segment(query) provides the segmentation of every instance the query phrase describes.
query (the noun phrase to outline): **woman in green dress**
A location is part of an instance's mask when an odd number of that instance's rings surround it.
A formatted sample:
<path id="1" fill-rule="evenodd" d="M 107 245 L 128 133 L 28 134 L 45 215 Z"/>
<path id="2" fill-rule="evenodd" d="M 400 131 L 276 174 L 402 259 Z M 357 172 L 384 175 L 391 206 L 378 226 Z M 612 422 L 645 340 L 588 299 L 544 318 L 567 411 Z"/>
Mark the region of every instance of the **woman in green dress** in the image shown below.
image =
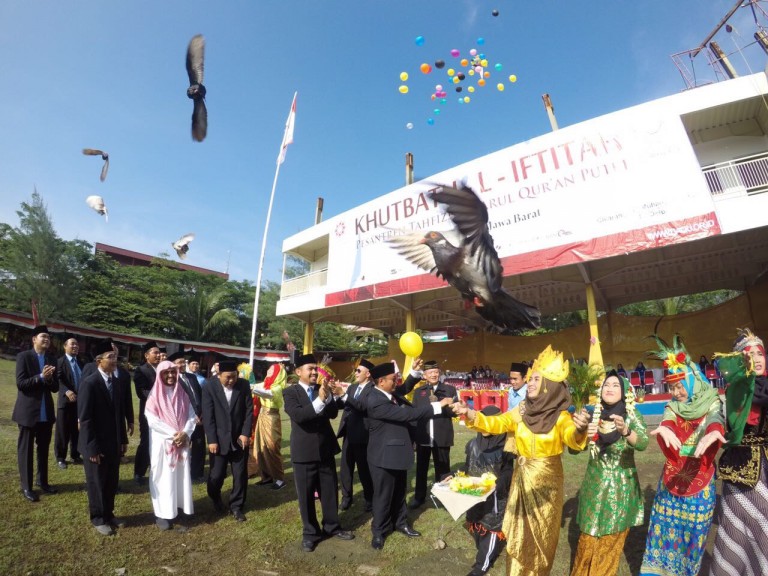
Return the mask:
<path id="1" fill-rule="evenodd" d="M 629 382 L 613 370 L 607 374 L 600 391 L 600 401 L 596 406 L 594 417 L 588 428 L 589 446 L 589 460 L 584 481 L 580 492 L 577 519 L 581 532 L 571 576 L 615 576 L 629 528 L 643 524 L 644 511 L 643 500 L 634 459 L 634 450 L 644 451 L 648 445 L 649 439 L 642 416 L 634 407 L 634 396 Z"/>

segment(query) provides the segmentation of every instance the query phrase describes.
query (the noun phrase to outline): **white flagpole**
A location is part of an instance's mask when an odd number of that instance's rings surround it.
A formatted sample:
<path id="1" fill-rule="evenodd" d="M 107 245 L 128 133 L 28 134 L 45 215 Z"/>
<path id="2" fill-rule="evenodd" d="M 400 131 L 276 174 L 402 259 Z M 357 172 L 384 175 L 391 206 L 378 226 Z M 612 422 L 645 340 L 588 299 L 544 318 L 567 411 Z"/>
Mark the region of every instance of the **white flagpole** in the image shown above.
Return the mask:
<path id="1" fill-rule="evenodd" d="M 250 349 L 250 364 L 253 365 L 255 346 L 255 342 L 258 314 L 258 307 L 260 295 L 263 267 L 267 242 L 267 237 L 277 180 L 282 162 L 280 158 L 284 158 L 284 148 L 292 142 L 286 142 L 288 134 L 289 125 L 295 112 L 296 91 L 293 99 L 288 119 L 286 123 L 286 128 L 278 157 L 270 198 L 264 231 L 258 271 L 254 303 L 252 329 Z"/>

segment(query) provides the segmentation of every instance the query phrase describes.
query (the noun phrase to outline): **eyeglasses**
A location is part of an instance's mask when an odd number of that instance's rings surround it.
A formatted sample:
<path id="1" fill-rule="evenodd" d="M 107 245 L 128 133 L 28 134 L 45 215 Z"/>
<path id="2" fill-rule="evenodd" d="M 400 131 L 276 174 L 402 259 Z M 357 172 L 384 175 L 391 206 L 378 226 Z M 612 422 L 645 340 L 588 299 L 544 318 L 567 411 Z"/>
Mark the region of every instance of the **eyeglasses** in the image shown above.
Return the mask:
<path id="1" fill-rule="evenodd" d="M 355 370 L 356 373 L 361 373 L 362 371 L 362 369 L 358 368 L 356 369 Z"/>

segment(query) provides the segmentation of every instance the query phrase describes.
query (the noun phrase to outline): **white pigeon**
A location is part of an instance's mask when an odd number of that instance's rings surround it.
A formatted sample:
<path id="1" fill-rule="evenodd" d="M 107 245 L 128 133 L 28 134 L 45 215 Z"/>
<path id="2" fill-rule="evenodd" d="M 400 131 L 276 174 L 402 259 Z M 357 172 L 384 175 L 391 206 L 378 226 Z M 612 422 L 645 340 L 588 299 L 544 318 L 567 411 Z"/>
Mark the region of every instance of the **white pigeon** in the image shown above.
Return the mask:
<path id="1" fill-rule="evenodd" d="M 189 244 L 195 237 L 194 233 L 189 233 L 184 235 L 178 240 L 172 244 L 172 246 L 176 252 L 179 258 L 185 259 L 188 251 L 189 251 Z"/>
<path id="2" fill-rule="evenodd" d="M 86 198 L 86 202 L 90 208 L 91 208 L 101 215 L 104 215 L 105 219 L 105 222 L 108 222 L 108 213 L 107 208 L 104 201 L 102 197 L 97 195 L 91 195 Z"/>

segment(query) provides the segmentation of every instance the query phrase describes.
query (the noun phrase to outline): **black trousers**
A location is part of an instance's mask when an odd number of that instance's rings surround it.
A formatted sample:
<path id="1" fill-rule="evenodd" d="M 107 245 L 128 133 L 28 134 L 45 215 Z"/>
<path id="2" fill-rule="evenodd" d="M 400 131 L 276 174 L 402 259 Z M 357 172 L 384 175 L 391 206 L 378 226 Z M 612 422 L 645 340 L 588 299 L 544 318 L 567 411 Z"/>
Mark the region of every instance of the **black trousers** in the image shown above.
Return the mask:
<path id="1" fill-rule="evenodd" d="M 54 447 L 54 454 L 57 461 L 66 461 L 67 453 L 68 449 L 73 459 L 78 459 L 80 455 L 77 447 L 79 435 L 77 412 L 77 406 L 76 402 L 69 402 L 59 406 L 57 413 L 57 418 L 55 426 Z"/>
<path id="2" fill-rule="evenodd" d="M 351 500 L 353 496 L 353 478 L 355 466 L 357 467 L 359 479 L 362 485 L 365 502 L 372 503 L 373 495 L 373 484 L 367 458 L 367 444 L 353 444 L 345 437 L 342 445 L 340 475 L 340 481 L 342 500 Z"/>
<path id="3" fill-rule="evenodd" d="M 475 530 L 472 534 L 477 551 L 473 568 L 475 572 L 485 573 L 493 566 L 496 560 L 504 549 L 505 545 L 505 541 L 499 538 L 497 532 L 488 531 L 482 534 Z"/>
<path id="4" fill-rule="evenodd" d="M 139 444 L 136 451 L 134 463 L 134 475 L 144 477 L 150 465 L 149 446 L 149 428 L 143 409 L 139 416 L 139 434 L 140 432 Z"/>
<path id="5" fill-rule="evenodd" d="M 434 461 L 434 482 L 439 482 L 443 476 L 450 473 L 450 447 L 433 447 L 417 445 L 416 472 L 416 478 L 414 494 L 415 499 L 421 501 L 425 500 L 427 496 L 427 477 L 430 459 L 431 456 Z"/>
<path id="6" fill-rule="evenodd" d="M 102 456 L 100 464 L 92 463 L 89 458 L 85 458 L 83 463 L 85 474 L 90 518 L 93 525 L 97 526 L 109 523 L 113 518 L 115 496 L 118 487 L 120 458 L 119 454 Z"/>
<path id="7" fill-rule="evenodd" d="M 48 458 L 53 426 L 53 422 L 37 422 L 34 427 L 19 426 L 19 433 L 17 449 L 18 465 L 22 490 L 32 490 L 33 454 L 33 448 L 37 448 L 36 455 L 37 465 L 36 484 L 41 485 L 48 485 Z"/>
<path id="8" fill-rule="evenodd" d="M 374 496 L 373 501 L 373 517 L 371 527 L 373 537 L 384 537 L 396 528 L 403 528 L 407 526 L 407 518 L 405 498 L 407 483 L 407 470 L 398 470 L 379 467 L 375 465 L 370 466 L 373 483 Z"/>
<path id="9" fill-rule="evenodd" d="M 303 525 L 303 540 L 317 543 L 325 537 L 332 535 L 342 530 L 338 516 L 338 486 L 335 459 L 331 458 L 323 461 L 301 463 L 293 462 L 294 478 L 300 512 Z M 318 523 L 314 498 L 314 491 L 317 491 L 320 498 L 322 514 L 322 530 Z"/>
<path id="10" fill-rule="evenodd" d="M 204 428 L 202 424 L 196 425 L 190 439 L 190 460 L 191 476 L 193 480 L 204 477 L 205 454 L 206 450 Z"/>
<path id="11" fill-rule="evenodd" d="M 212 454 L 210 459 L 211 465 L 207 486 L 208 495 L 214 500 L 219 500 L 221 496 L 221 491 L 227 472 L 228 464 L 231 468 L 233 482 L 229 500 L 229 506 L 232 511 L 238 510 L 242 511 L 246 500 L 247 482 L 247 453 L 242 450 L 231 450 L 227 455 Z"/>

